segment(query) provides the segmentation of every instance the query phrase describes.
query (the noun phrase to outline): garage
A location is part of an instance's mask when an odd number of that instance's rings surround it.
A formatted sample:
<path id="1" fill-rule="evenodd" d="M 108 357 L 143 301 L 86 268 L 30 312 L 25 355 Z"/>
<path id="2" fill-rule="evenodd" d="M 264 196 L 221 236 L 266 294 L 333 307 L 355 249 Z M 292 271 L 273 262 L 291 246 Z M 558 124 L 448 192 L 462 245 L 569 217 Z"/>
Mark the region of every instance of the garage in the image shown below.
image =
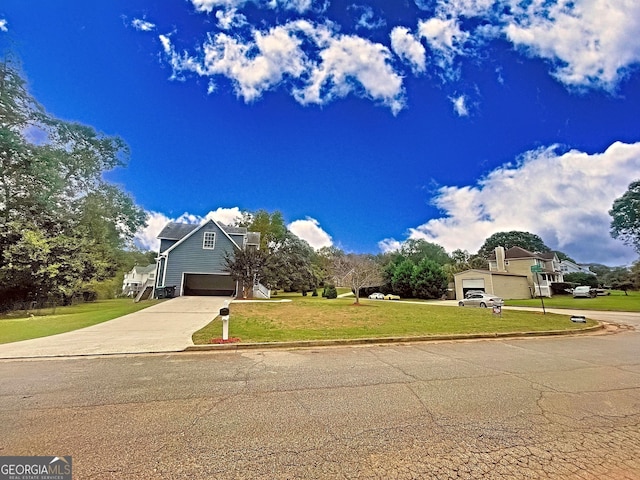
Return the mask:
<path id="1" fill-rule="evenodd" d="M 183 273 L 183 290 L 182 295 L 191 296 L 230 296 L 234 295 L 236 288 L 236 283 L 230 275 L 220 274 L 211 274 Z"/>
<path id="2" fill-rule="evenodd" d="M 463 299 L 466 293 L 472 290 L 479 290 L 499 296 L 505 299 L 531 298 L 530 290 L 527 275 L 522 275 L 503 272 L 494 272 L 486 270 L 473 269 L 454 274 L 454 279 L 457 299 Z"/>

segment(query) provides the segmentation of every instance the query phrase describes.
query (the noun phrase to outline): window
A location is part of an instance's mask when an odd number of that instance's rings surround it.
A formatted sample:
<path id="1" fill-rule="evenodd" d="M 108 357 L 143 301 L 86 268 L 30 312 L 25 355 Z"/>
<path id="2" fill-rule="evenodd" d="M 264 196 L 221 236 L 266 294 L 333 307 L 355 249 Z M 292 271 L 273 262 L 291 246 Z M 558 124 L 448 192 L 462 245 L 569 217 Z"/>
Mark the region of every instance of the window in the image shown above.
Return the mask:
<path id="1" fill-rule="evenodd" d="M 203 249 L 214 249 L 215 245 L 215 232 L 204 232 L 203 243 Z"/>

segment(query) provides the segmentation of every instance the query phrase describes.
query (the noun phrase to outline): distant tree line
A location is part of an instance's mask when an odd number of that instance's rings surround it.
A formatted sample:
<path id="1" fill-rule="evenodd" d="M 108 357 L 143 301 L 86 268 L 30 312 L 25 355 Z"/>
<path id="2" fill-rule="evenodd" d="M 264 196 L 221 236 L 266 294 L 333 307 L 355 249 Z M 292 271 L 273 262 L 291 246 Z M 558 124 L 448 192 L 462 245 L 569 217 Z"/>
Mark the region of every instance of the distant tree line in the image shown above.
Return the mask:
<path id="1" fill-rule="evenodd" d="M 499 245 L 506 248 L 517 247 L 534 252 L 551 252 L 550 248 L 535 234 L 520 231 L 498 232 L 487 238 L 475 255 L 460 249 L 448 254 L 442 246 L 422 239 L 410 239 L 403 243 L 398 250 L 377 255 L 361 254 L 348 254 L 335 247 L 328 247 L 315 251 L 310 245 L 287 230 L 282 214 L 278 212 L 270 213 L 262 210 L 254 213 L 246 213 L 237 224 L 261 233 L 262 247 L 260 251 L 249 251 L 239 252 L 227 259 L 228 268 L 236 278 L 250 285 L 254 278 L 274 289 L 289 292 L 299 291 L 303 294 L 322 288 L 325 295 L 328 287 L 342 286 L 350 288 L 355 293 L 355 301 L 374 292 L 393 293 L 405 298 L 436 299 L 444 297 L 455 274 L 470 269 L 488 269 L 489 258 Z M 561 285 L 560 292 L 573 284 L 600 286 L 605 285 L 625 290 L 640 287 L 640 263 L 636 263 L 632 268 L 590 264 L 593 274 L 578 273 L 565 275 L 566 284 Z M 562 252 L 555 251 L 560 260 L 574 260 Z"/>

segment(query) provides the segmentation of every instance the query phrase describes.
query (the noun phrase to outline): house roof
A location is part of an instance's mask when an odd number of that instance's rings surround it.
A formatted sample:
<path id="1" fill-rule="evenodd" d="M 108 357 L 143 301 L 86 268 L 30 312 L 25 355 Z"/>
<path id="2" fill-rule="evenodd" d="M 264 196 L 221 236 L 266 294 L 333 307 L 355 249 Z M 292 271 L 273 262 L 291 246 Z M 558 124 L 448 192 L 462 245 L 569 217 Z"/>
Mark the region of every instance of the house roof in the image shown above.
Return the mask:
<path id="1" fill-rule="evenodd" d="M 247 239 L 247 244 L 252 244 L 259 245 L 260 241 L 260 232 L 247 232 L 247 227 L 231 227 L 215 221 L 214 219 L 211 219 L 199 225 L 193 224 L 188 224 L 173 222 L 168 223 L 156 238 L 176 241 L 161 254 L 166 254 L 173 250 L 200 229 L 209 224 L 214 224 L 218 226 L 227 237 L 237 248 L 242 248 L 229 234 L 240 235 L 244 235 Z"/>
<path id="2" fill-rule="evenodd" d="M 464 271 L 454 274 L 454 277 L 463 274 L 470 272 L 475 272 L 487 275 L 512 276 L 515 277 L 525 277 L 526 279 L 526 275 L 512 273 L 506 272 L 500 272 L 481 269 L 469 269 Z"/>
<path id="3" fill-rule="evenodd" d="M 532 258 L 536 258 L 544 260 L 552 260 L 556 255 L 554 252 L 534 253 L 520 247 L 515 246 L 510 248 L 505 251 L 505 259 Z M 496 260 L 495 250 L 490 256 L 489 254 L 489 260 Z"/>
<path id="4" fill-rule="evenodd" d="M 139 273 L 150 273 L 154 272 L 156 268 L 156 264 L 154 263 L 155 264 L 150 264 L 146 266 L 142 266 L 138 265 L 134 266 L 134 269 Z"/>
<path id="5" fill-rule="evenodd" d="M 190 233 L 200 226 L 196 224 L 189 224 L 173 222 L 169 222 L 157 236 L 158 239 L 175 240 L 179 240 L 183 238 Z"/>
<path id="6" fill-rule="evenodd" d="M 180 240 L 201 226 L 197 224 L 190 224 L 174 222 L 169 222 L 157 236 L 158 239 L 175 240 Z M 218 225 L 228 234 L 235 234 L 248 235 L 248 243 L 251 243 L 251 235 L 257 235 L 258 241 L 259 242 L 260 232 L 247 232 L 247 227 L 240 227 L 228 226 L 218 222 Z"/>

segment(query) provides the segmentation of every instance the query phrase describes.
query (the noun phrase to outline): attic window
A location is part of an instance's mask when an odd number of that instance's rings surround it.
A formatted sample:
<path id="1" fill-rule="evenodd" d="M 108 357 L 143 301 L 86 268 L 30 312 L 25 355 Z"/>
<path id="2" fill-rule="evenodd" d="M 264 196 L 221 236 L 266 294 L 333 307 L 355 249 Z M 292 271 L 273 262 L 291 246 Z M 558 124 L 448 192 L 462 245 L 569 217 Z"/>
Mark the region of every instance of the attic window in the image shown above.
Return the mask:
<path id="1" fill-rule="evenodd" d="M 203 249 L 214 249 L 215 247 L 215 232 L 204 232 L 203 243 Z"/>

